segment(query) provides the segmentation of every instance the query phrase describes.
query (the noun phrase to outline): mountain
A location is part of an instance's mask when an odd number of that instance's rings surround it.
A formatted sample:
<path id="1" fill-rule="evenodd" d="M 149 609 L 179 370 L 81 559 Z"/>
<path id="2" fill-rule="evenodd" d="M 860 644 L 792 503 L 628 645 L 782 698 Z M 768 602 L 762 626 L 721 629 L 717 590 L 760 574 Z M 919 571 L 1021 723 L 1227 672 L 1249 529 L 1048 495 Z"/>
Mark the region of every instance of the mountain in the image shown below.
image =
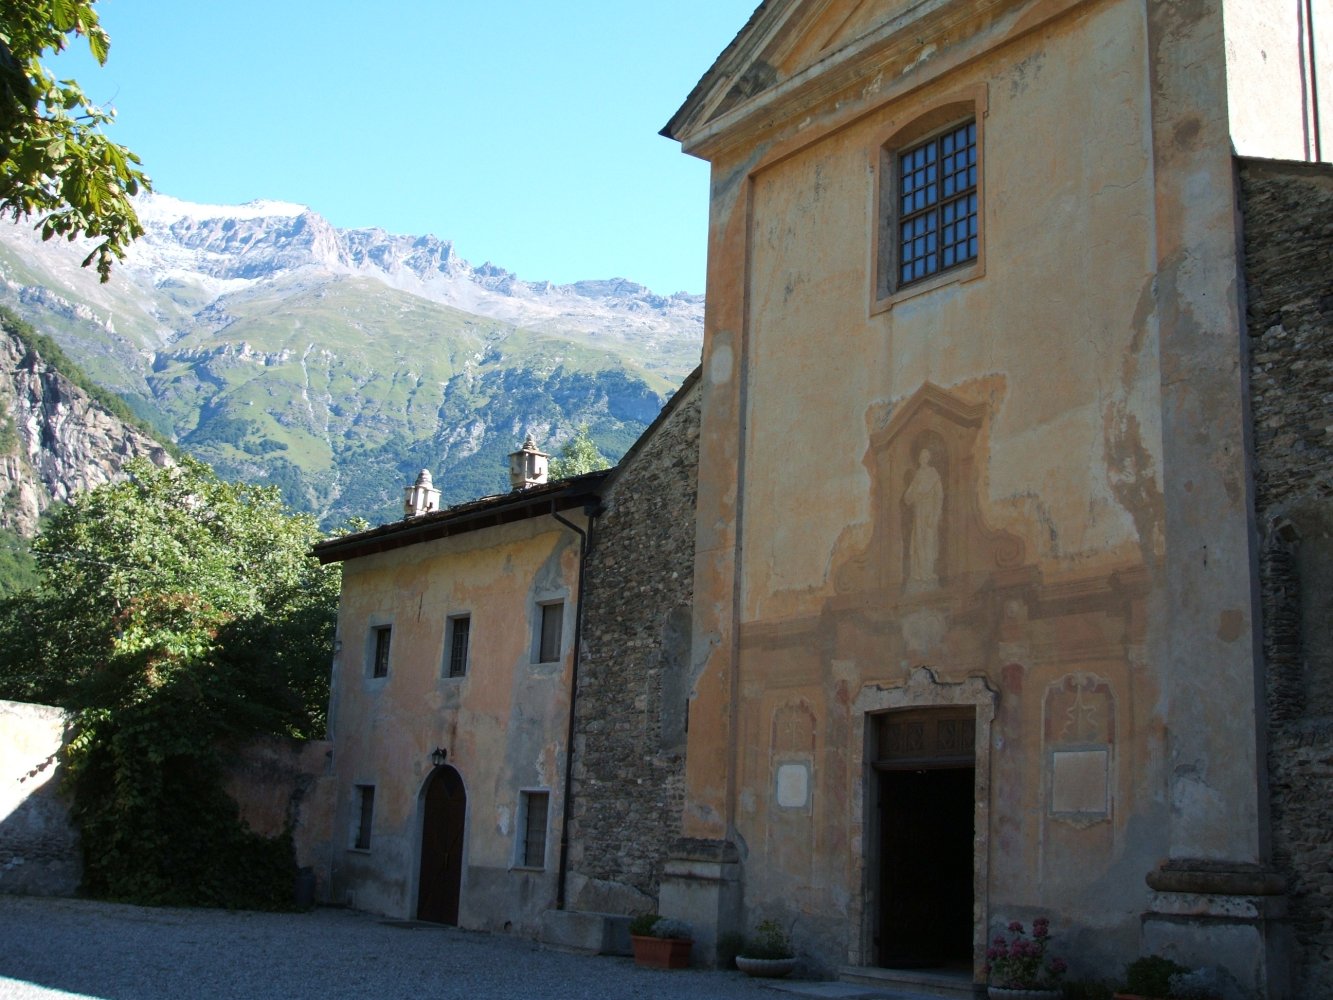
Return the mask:
<path id="1" fill-rule="evenodd" d="M 355 515 L 377 520 L 399 517 L 402 490 L 422 467 L 431 469 L 447 503 L 506 489 L 505 457 L 528 432 L 553 451 L 583 422 L 610 459 L 622 454 L 698 360 L 702 336 L 702 295 L 660 295 L 624 279 L 557 284 L 525 281 L 490 262 L 475 267 L 435 236 L 401 236 L 374 229 L 340 230 L 302 205 L 260 201 L 241 206 L 205 206 L 150 194 L 139 205 L 146 232 L 104 285 L 79 264 L 88 251 L 78 243 L 43 242 L 27 222 L 0 225 L 0 300 L 51 337 L 92 377 L 121 396 L 137 415 L 230 478 L 280 485 L 293 507 L 314 512 L 330 524 Z"/>

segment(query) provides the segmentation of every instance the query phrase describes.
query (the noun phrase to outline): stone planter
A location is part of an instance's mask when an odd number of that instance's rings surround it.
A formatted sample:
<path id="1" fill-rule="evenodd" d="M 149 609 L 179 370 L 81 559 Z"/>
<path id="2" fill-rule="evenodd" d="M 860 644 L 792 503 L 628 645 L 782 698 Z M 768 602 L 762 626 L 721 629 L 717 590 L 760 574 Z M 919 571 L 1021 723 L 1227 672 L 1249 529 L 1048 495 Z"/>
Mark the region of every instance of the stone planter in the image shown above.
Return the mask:
<path id="1" fill-rule="evenodd" d="M 780 978 L 789 975 L 795 968 L 797 961 L 795 957 L 778 958 L 774 959 L 750 958 L 738 955 L 735 959 L 735 963 L 738 969 L 753 977 L 772 978 Z"/>
<path id="2" fill-rule="evenodd" d="M 671 969 L 687 968 L 690 964 L 690 955 L 693 941 L 686 939 L 660 938 L 649 936 L 631 935 L 632 948 L 636 965 L 648 968 Z"/>
<path id="3" fill-rule="evenodd" d="M 1033 989 L 1018 989 L 993 986 L 988 986 L 988 994 L 989 1000 L 1060 1000 L 1061 990 Z"/>

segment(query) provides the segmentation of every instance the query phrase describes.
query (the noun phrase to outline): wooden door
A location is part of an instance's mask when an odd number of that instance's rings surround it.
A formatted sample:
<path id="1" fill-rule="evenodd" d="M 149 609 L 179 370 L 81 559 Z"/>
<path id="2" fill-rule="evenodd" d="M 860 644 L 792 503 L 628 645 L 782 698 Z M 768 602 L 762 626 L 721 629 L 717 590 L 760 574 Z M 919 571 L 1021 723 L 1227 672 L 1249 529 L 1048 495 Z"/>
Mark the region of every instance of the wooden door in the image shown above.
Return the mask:
<path id="1" fill-rule="evenodd" d="M 466 792 L 459 773 L 450 765 L 436 767 L 425 790 L 417 916 L 420 920 L 453 925 L 458 923 L 466 808 Z"/>

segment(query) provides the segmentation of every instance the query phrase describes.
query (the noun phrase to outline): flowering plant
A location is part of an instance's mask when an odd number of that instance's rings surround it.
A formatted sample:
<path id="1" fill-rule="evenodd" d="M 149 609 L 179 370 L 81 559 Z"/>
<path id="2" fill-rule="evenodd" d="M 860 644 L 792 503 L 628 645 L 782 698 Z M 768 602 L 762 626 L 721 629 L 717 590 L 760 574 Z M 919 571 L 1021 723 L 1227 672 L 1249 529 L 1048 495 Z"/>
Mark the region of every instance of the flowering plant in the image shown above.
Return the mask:
<path id="1" fill-rule="evenodd" d="M 996 936 L 988 950 L 986 969 L 991 985 L 1008 989 L 1057 989 L 1061 978 L 1067 970 L 1066 962 L 1057 957 L 1046 959 L 1045 954 L 1049 938 L 1049 920 L 1042 916 L 1033 922 L 1032 936 L 1028 937 L 1021 922 L 1013 921 L 1007 927 L 1012 937 Z"/>

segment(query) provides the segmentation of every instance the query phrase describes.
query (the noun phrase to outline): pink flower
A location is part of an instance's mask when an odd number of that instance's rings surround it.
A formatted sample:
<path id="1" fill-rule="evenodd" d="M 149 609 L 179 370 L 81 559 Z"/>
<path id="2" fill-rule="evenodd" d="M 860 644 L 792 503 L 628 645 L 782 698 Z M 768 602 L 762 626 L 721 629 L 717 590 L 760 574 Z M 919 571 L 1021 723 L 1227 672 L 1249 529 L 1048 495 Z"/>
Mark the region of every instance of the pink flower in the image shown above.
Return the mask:
<path id="1" fill-rule="evenodd" d="M 1022 934 L 1024 930 L 1023 926 L 1019 921 L 1014 921 L 1009 924 L 1008 929 L 1010 932 Z"/>
<path id="2" fill-rule="evenodd" d="M 1052 972 L 1058 975 L 1065 973 L 1067 971 L 1068 967 L 1064 960 L 1057 958 L 1051 960 L 1050 965 Z"/>

